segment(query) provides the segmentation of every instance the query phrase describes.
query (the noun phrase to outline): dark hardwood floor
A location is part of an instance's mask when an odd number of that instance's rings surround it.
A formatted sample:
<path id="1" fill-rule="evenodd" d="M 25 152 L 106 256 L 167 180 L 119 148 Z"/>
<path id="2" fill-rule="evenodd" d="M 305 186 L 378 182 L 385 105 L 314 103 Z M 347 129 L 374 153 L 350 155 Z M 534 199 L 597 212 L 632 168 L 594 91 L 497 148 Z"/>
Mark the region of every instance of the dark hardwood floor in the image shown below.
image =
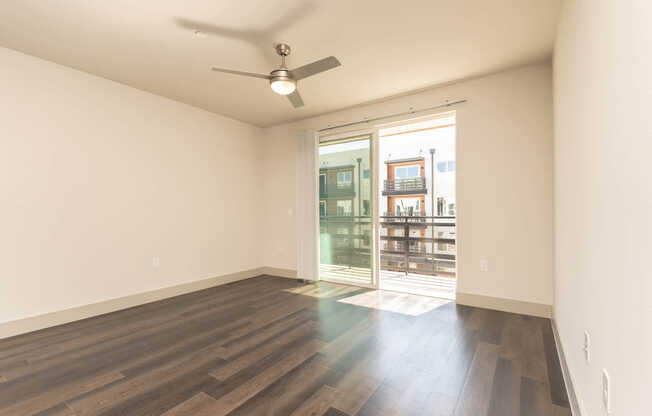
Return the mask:
<path id="1" fill-rule="evenodd" d="M 0 341 L 0 415 L 156 415 L 177 416 L 234 415 L 443 415 L 504 416 L 571 415 L 549 320 L 463 306 L 430 299 L 328 284 L 300 285 L 295 280 L 264 276 L 201 291 Z"/>

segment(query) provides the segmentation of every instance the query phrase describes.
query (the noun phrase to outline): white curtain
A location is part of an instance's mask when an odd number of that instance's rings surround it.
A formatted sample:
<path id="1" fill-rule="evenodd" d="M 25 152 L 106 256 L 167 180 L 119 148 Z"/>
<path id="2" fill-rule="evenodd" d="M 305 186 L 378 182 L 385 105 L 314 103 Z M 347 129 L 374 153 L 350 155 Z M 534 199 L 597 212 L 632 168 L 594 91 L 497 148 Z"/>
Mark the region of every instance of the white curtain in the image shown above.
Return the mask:
<path id="1" fill-rule="evenodd" d="M 314 131 L 306 131 L 299 134 L 297 138 L 296 179 L 296 231 L 297 253 L 297 275 L 298 279 L 318 280 L 318 185 L 318 177 L 317 173 L 318 165 L 318 134 Z"/>

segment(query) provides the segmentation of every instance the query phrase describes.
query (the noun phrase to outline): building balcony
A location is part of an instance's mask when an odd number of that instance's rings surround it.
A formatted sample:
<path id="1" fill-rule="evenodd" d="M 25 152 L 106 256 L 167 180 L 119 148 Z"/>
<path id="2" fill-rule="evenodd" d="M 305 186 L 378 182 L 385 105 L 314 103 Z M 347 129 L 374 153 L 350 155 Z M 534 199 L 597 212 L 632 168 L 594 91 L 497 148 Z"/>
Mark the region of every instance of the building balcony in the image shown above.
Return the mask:
<path id="1" fill-rule="evenodd" d="M 319 191 L 320 199 L 335 198 L 351 198 L 355 197 L 356 193 L 353 184 L 346 185 L 328 184 L 320 184 Z"/>
<path id="2" fill-rule="evenodd" d="M 409 215 L 394 215 L 394 213 L 387 213 L 380 217 L 380 227 L 379 245 L 381 262 L 380 266 L 381 270 L 411 274 L 451 277 L 455 278 L 456 262 L 456 217 L 427 216 L 422 213 L 413 213 Z"/>
<path id="3" fill-rule="evenodd" d="M 409 195 L 426 194 L 427 192 L 425 177 L 418 177 L 416 178 L 385 180 L 382 193 L 384 196 L 399 195 Z"/>

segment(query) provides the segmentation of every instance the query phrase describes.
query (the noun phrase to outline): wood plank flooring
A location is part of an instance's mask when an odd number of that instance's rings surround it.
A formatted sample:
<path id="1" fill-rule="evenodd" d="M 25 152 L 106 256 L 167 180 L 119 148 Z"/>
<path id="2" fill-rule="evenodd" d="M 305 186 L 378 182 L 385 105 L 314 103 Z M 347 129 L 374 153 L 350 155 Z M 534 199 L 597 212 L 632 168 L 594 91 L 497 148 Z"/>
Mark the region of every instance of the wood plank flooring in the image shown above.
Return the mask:
<path id="1" fill-rule="evenodd" d="M 7 339 L 0 340 L 0 415 L 78 416 L 97 415 L 236 416 L 240 415 L 345 416 L 429 415 L 518 416 L 571 415 L 549 320 L 463 306 L 450 302 L 324 283 L 303 285 L 289 279 L 262 276 Z"/>

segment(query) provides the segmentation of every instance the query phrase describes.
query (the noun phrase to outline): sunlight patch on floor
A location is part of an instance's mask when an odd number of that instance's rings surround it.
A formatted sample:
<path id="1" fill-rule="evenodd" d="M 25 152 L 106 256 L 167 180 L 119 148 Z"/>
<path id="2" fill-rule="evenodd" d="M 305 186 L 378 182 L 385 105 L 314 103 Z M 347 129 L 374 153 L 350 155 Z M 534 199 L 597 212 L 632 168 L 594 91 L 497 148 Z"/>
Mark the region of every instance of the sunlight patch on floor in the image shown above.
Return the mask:
<path id="1" fill-rule="evenodd" d="M 341 297 L 337 301 L 343 303 L 369 308 L 413 316 L 418 316 L 454 301 L 448 299 L 394 292 L 386 290 L 379 290 L 365 289 L 359 287 L 320 281 L 284 290 L 290 293 L 307 296 L 319 299 L 327 299 L 337 297 Z"/>
<path id="2" fill-rule="evenodd" d="M 339 302 L 350 304 L 363 307 L 404 314 L 414 316 L 420 315 L 452 302 L 451 300 L 408 294 L 379 290 L 371 290 L 367 292 L 340 299 Z"/>

